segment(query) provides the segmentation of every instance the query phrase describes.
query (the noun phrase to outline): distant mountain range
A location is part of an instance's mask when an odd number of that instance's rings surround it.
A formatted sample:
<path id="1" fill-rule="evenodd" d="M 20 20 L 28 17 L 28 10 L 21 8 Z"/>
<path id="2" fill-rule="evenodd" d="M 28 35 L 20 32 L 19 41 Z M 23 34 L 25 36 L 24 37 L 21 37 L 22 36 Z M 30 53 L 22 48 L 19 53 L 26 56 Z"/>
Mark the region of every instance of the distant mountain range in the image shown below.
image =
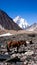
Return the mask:
<path id="1" fill-rule="evenodd" d="M 5 11 L 0 10 L 0 30 L 23 30 L 23 29 L 27 31 L 37 31 L 37 23 L 35 23 L 30 26 L 25 19 L 21 18 L 22 17 L 18 16 L 13 19 L 8 16 L 7 13 L 3 12 Z"/>
<path id="2" fill-rule="evenodd" d="M 18 24 L 18 26 L 19 26 L 23 29 L 27 31 L 37 31 L 37 23 L 35 23 L 31 25 L 28 24 L 27 21 L 19 16 L 16 16 L 18 17 L 14 17 L 16 18 L 12 20 L 16 21 L 14 22 Z"/>
<path id="3" fill-rule="evenodd" d="M 11 30 L 21 30 L 21 29 L 13 20 L 13 19 L 8 16 L 4 11 L 0 10 L 0 30 L 6 30 L 4 29 Z"/>
<path id="4" fill-rule="evenodd" d="M 25 29 L 28 31 L 37 31 L 37 23 L 35 23 L 30 26 Z"/>

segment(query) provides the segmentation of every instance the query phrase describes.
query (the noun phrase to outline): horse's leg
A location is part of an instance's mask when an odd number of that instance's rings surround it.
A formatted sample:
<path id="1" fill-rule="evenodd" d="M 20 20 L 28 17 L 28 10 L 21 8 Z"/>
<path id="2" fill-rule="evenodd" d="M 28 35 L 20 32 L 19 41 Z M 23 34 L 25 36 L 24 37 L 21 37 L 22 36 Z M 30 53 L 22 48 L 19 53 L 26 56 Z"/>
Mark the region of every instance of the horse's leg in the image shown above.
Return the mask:
<path id="1" fill-rule="evenodd" d="M 25 42 L 24 43 L 24 44 L 27 48 L 27 43 Z"/>

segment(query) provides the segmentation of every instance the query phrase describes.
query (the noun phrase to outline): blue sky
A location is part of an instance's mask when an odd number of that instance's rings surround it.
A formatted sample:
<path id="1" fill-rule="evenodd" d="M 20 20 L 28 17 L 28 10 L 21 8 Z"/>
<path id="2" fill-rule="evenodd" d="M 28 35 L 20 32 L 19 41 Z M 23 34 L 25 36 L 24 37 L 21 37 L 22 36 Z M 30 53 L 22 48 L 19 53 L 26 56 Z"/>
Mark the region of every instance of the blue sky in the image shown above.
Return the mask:
<path id="1" fill-rule="evenodd" d="M 19 15 L 20 16 L 23 18 L 25 18 L 30 25 L 36 22 L 37 22 L 37 0 L 0 0 L 0 9 L 4 10 L 10 17 L 14 18 Z"/>

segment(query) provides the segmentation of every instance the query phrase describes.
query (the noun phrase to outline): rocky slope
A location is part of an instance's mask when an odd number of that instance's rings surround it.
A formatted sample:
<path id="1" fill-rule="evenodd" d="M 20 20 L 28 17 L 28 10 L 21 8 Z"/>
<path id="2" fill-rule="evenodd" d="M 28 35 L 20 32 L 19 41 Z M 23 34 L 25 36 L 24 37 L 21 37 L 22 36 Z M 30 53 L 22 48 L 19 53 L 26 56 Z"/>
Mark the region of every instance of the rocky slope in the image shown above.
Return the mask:
<path id="1" fill-rule="evenodd" d="M 14 20 L 10 18 L 4 11 L 0 10 L 0 30 L 5 30 L 3 29 L 12 30 L 20 30 L 21 28 L 13 21 Z"/>

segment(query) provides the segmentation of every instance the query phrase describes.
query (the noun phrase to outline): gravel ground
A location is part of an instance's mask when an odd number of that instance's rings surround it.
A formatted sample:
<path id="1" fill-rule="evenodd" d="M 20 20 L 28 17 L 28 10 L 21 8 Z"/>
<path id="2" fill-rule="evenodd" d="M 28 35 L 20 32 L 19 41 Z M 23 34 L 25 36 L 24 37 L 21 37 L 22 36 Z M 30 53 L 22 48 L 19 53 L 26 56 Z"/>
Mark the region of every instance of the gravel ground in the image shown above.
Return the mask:
<path id="1" fill-rule="evenodd" d="M 21 53 L 21 54 L 20 53 L 14 54 L 11 57 L 15 56 L 15 55 L 18 56 L 20 58 L 20 60 L 22 60 L 23 62 L 9 63 L 7 64 L 7 63 L 2 63 L 2 62 L 0 62 L 0 65 L 37 65 L 37 35 L 35 37 L 28 37 L 29 36 L 24 34 L 23 35 L 18 35 L 13 37 L 9 37 L 9 39 L 8 38 L 3 38 L 3 39 L 1 37 L 0 42 L 1 42 L 1 39 L 4 41 L 4 40 L 7 40 L 8 39 L 8 40 L 10 39 L 10 40 L 14 40 L 15 39 L 15 40 L 21 40 L 22 39 L 22 40 L 28 40 L 29 41 L 29 40 L 32 40 L 33 41 L 33 44 L 27 44 L 27 47 L 25 47 L 24 45 L 23 46 L 22 45 L 19 48 L 18 52 L 20 52 L 20 51 L 27 51 L 25 53 Z M 11 39 L 10 38 L 11 38 Z M 16 49 L 16 48 L 15 48 Z M 14 50 L 13 50 L 14 51 Z"/>

